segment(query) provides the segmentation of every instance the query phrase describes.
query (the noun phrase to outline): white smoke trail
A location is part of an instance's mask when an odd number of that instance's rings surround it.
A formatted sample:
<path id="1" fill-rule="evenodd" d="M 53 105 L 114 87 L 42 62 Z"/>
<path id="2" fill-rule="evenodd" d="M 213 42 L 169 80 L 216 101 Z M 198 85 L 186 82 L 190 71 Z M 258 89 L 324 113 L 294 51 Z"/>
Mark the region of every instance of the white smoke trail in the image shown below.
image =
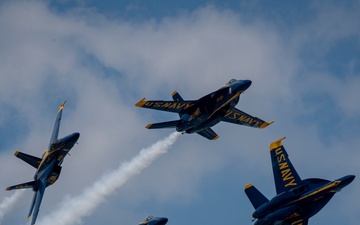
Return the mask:
<path id="1" fill-rule="evenodd" d="M 23 195 L 24 191 L 25 190 L 16 190 L 11 196 L 4 198 L 4 199 L 0 204 L 0 225 L 1 225 L 4 218 L 7 212 L 8 213 L 14 205 L 20 198 Z"/>
<path id="2" fill-rule="evenodd" d="M 61 206 L 54 212 L 41 220 L 36 224 L 40 225 L 46 225 L 50 224 L 55 225 L 68 225 L 81 223 L 82 218 L 92 213 L 94 209 L 116 190 L 126 183 L 128 179 L 138 174 L 162 154 L 166 153 L 169 148 L 173 145 L 180 135 L 180 133 L 174 132 L 165 139 L 161 140 L 149 147 L 144 149 L 129 162 L 126 162 L 122 164 L 115 170 L 103 176 L 90 187 L 84 190 L 79 196 L 70 198 L 63 202 Z"/>

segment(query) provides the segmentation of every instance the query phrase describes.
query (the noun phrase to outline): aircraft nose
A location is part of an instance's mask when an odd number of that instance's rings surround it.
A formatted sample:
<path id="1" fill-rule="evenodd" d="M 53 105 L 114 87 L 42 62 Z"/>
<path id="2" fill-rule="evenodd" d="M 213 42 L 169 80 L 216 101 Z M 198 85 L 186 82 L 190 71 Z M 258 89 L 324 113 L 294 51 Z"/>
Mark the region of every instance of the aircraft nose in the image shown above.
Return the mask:
<path id="1" fill-rule="evenodd" d="M 241 91 L 242 92 L 249 88 L 252 83 L 252 81 L 250 80 L 240 80 L 238 81 L 232 85 L 231 89 L 233 89 L 231 90 L 237 92 Z"/>
<path id="2" fill-rule="evenodd" d="M 160 223 L 161 225 L 165 225 L 168 221 L 168 218 L 164 217 L 160 218 Z"/>
<path id="3" fill-rule="evenodd" d="M 349 184 L 355 179 L 355 175 L 349 175 L 342 178 L 342 183 L 344 183 L 344 187 L 345 186 Z"/>

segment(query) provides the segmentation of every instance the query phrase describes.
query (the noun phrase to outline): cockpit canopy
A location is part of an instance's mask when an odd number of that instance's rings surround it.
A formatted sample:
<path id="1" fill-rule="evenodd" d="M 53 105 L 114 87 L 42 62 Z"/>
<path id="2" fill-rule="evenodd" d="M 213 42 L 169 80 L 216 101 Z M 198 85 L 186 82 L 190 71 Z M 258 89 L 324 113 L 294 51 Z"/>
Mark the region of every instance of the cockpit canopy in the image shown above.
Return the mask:
<path id="1" fill-rule="evenodd" d="M 237 81 L 236 79 L 231 79 L 230 81 L 225 84 L 225 86 L 229 86 L 233 83 Z"/>
<path id="2" fill-rule="evenodd" d="M 148 216 L 145 220 L 145 221 L 149 221 L 155 218 L 153 217 L 155 216 Z"/>

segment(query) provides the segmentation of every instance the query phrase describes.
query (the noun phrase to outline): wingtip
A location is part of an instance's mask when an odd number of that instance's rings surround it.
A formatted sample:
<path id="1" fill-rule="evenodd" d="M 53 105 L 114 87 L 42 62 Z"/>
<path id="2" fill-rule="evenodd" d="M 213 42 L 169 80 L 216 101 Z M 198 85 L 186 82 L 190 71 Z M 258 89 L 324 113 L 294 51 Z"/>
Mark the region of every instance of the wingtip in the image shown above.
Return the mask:
<path id="1" fill-rule="evenodd" d="M 7 187 L 6 189 L 7 191 L 11 190 L 10 187 Z"/>
<path id="2" fill-rule="evenodd" d="M 20 151 L 17 151 L 13 154 L 16 156 L 18 156 L 19 152 Z"/>
<path id="3" fill-rule="evenodd" d="M 63 109 L 65 104 L 66 104 L 67 101 L 65 99 L 60 106 L 59 105 L 58 112 L 59 112 Z"/>
<path id="4" fill-rule="evenodd" d="M 146 102 L 146 98 L 144 98 L 142 99 L 134 105 L 137 107 L 142 107 Z"/>
<path id="5" fill-rule="evenodd" d="M 31 218 L 31 216 L 28 216 L 27 221 L 28 222 Z"/>
<path id="6" fill-rule="evenodd" d="M 247 189 L 253 186 L 254 185 L 250 183 L 246 185 L 245 185 L 244 189 Z"/>
<path id="7" fill-rule="evenodd" d="M 216 140 L 220 137 L 218 135 L 211 140 Z"/>
<path id="8" fill-rule="evenodd" d="M 173 95 L 177 94 L 177 93 L 176 89 L 173 93 L 172 91 L 172 96 L 175 96 Z"/>
<path id="9" fill-rule="evenodd" d="M 268 122 L 264 122 L 260 127 L 261 129 L 265 128 L 275 122 L 274 121 L 273 119 L 272 121 Z"/>
<path id="10" fill-rule="evenodd" d="M 145 128 L 149 129 L 152 125 L 153 124 L 148 124 Z"/>
<path id="11" fill-rule="evenodd" d="M 270 144 L 270 151 L 279 147 L 282 146 L 282 140 L 283 140 L 287 137 L 283 137 L 279 139 Z"/>

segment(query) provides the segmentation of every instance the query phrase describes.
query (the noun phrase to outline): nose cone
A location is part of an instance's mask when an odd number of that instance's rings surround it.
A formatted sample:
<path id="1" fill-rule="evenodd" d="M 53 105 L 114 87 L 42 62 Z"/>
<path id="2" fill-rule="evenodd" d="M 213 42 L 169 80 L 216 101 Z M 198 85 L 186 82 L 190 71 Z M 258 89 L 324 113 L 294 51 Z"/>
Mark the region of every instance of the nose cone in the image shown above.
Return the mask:
<path id="1" fill-rule="evenodd" d="M 69 137 L 69 141 L 73 142 L 77 142 L 78 138 L 79 140 L 80 134 L 81 133 L 76 132 L 68 136 Z"/>
<path id="2" fill-rule="evenodd" d="M 164 225 L 168 222 L 168 218 L 162 217 L 158 219 L 160 220 L 159 221 L 158 225 Z"/>
<path id="3" fill-rule="evenodd" d="M 232 93 L 243 92 L 249 88 L 252 83 L 252 81 L 250 80 L 239 80 L 237 81 L 230 85 L 232 86 L 231 87 Z"/>
<path id="4" fill-rule="evenodd" d="M 343 181 L 340 183 L 344 183 L 344 187 L 345 186 L 349 184 L 355 179 L 355 175 L 348 175 L 340 179 Z"/>

